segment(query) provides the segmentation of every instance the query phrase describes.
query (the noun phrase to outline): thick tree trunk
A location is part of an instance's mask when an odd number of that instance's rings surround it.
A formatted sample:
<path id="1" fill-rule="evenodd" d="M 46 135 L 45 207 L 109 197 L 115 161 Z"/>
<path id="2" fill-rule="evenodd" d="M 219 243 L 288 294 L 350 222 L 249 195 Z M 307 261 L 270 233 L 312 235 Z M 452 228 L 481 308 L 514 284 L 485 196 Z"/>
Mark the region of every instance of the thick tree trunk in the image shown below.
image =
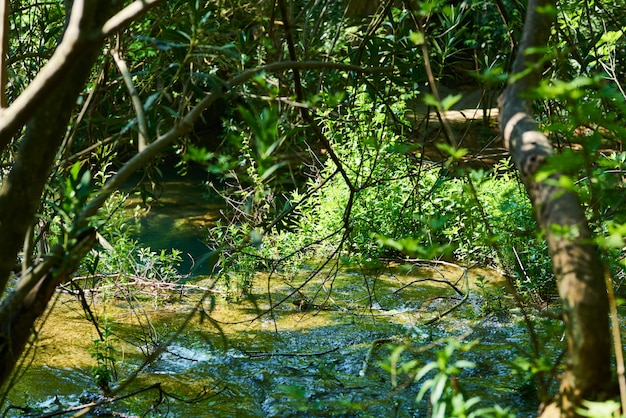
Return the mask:
<path id="1" fill-rule="evenodd" d="M 16 263 L 18 252 L 30 227 L 34 224 L 36 212 L 40 206 L 40 200 L 52 166 L 66 132 L 71 114 L 89 76 L 93 65 L 100 52 L 101 43 L 83 43 L 76 61 L 64 77 L 57 83 L 55 88 L 44 96 L 35 98 L 40 103 L 31 118 L 21 141 L 16 160 L 0 191 L 0 294 L 4 293 L 10 274 Z M 34 322 L 43 312 L 57 284 L 69 277 L 76 265 L 66 261 L 75 258 L 72 248 L 65 248 L 48 255 L 48 260 L 39 265 L 39 270 L 45 267 L 48 271 L 40 271 L 39 279 L 26 284 L 28 274 L 21 278 L 16 287 L 29 290 L 21 293 L 17 290 L 4 298 L 0 307 L 0 380 L 0 387 L 5 383 L 30 336 Z M 85 1 L 80 29 L 87 35 L 98 29 L 112 11 L 111 1 Z M 83 256 L 89 250 L 81 247 L 77 254 Z M 96 242 L 86 237 L 79 237 L 86 239 L 82 244 Z"/>
<path id="2" fill-rule="evenodd" d="M 69 251 L 59 246 L 47 256 L 55 257 L 43 266 L 42 277 L 35 279 L 29 276 L 22 278 L 23 282 L 33 281 L 31 284 L 25 283 L 17 286 L 16 291 L 7 296 L 0 307 L 0 360 L 0 382 L 5 383 L 9 378 L 13 370 L 32 335 L 33 324 L 45 311 L 58 285 L 69 280 L 82 259 L 96 244 L 96 237 L 95 230 L 89 228 L 77 238 L 77 242 Z M 32 273 L 37 275 L 37 269 Z"/>
<path id="3" fill-rule="evenodd" d="M 575 193 L 557 186 L 535 181 L 534 175 L 541 166 L 553 153 L 551 144 L 546 136 L 539 131 L 530 110 L 530 103 L 521 97 L 523 93 L 538 85 L 541 73 L 541 55 L 525 53 L 530 48 L 546 48 L 552 21 L 551 15 L 538 10 L 555 10 L 555 0 L 530 0 L 526 17 L 522 42 L 513 68 L 512 82 L 500 98 L 500 121 L 505 143 L 521 175 L 533 205 L 538 222 L 545 233 L 562 304 L 567 333 L 568 359 L 566 372 L 562 379 L 560 394 L 557 403 L 550 410 L 560 410 L 561 416 L 577 416 L 574 409 L 581 399 L 592 399 L 605 392 L 611 379 L 610 364 L 610 338 L 608 316 L 608 308 L 603 265 L 597 248 L 590 243 L 592 235 L 587 223 L 584 211 Z"/>

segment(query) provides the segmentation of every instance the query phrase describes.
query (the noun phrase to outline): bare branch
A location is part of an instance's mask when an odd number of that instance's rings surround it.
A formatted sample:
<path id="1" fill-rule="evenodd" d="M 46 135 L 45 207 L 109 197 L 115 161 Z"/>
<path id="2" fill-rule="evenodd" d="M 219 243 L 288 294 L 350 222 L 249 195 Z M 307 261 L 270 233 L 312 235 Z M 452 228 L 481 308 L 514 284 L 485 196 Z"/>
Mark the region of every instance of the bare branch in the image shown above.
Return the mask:
<path id="1" fill-rule="evenodd" d="M 276 72 L 294 68 L 303 69 L 333 69 L 343 71 L 351 71 L 364 73 L 383 72 L 391 72 L 391 68 L 364 68 L 357 66 L 337 63 L 310 61 L 297 62 L 293 61 L 283 61 L 261 66 L 245 71 L 229 80 L 221 90 L 217 89 L 207 94 L 197 105 L 193 107 L 187 115 L 171 129 L 167 132 L 148 144 L 144 150 L 133 157 L 108 181 L 99 194 L 86 205 L 79 218 L 79 223 L 96 214 L 110 194 L 119 188 L 134 172 L 147 163 L 163 149 L 191 130 L 195 121 L 199 118 L 203 110 L 207 108 L 219 98 L 226 94 L 233 88 L 251 79 L 259 74 L 267 72 Z"/>
<path id="2" fill-rule="evenodd" d="M 448 110 L 442 108 L 441 103 L 442 103 L 432 69 L 430 62 L 427 42 L 423 41 L 421 46 L 422 54 L 427 75 L 429 87 L 433 96 L 438 104 L 436 111 L 436 115 L 444 129 L 444 133 L 446 138 L 453 147 L 457 149 L 458 144 L 449 122 L 443 110 Z"/>
<path id="3" fill-rule="evenodd" d="M 88 18 L 84 0 L 76 0 L 73 5 L 70 20 L 61 42 L 48 62 L 41 70 L 30 84 L 14 102 L 0 114 L 0 150 L 4 149 L 9 143 L 13 137 L 25 124 L 42 102 L 37 98 L 45 97 L 59 85 L 60 81 L 66 77 L 70 70 L 91 45 L 85 42 L 84 32 L 89 29 L 84 27 Z"/>
<path id="4" fill-rule="evenodd" d="M 111 54 L 122 76 L 130 95 L 132 104 L 136 114 L 138 131 L 138 151 L 140 152 L 144 150 L 147 145 L 147 138 L 148 132 L 143 105 L 134 86 L 130 72 L 125 61 L 121 56 L 119 50 L 116 48 L 111 51 Z"/>
<path id="5" fill-rule="evenodd" d="M 6 90 L 8 81 L 7 66 L 9 47 L 9 40 L 10 24 L 9 20 L 10 8 L 10 0 L 2 0 L 0 3 L 0 109 L 5 109 L 8 105 Z"/>
<path id="6" fill-rule="evenodd" d="M 165 0 L 137 0 L 129 5 L 113 16 L 103 25 L 101 31 L 95 36 L 98 38 L 104 38 L 110 36 L 120 29 L 147 12 L 151 8 L 163 2 Z"/>
<path id="7" fill-rule="evenodd" d="M 91 15 L 90 9 L 94 8 L 95 2 L 91 0 L 74 0 L 68 26 L 64 34 L 63 39 L 48 62 L 24 91 L 8 108 L 0 114 L 0 150 L 5 149 L 15 135 L 27 121 L 42 101 L 36 98 L 44 97 L 50 93 L 68 73 L 69 69 L 74 66 L 80 56 L 84 55 L 89 49 L 100 46 L 102 40 L 133 20 L 145 13 L 152 7 L 162 2 L 164 0 L 137 0 L 119 12 L 106 22 L 101 28 L 95 29 L 89 26 Z"/>

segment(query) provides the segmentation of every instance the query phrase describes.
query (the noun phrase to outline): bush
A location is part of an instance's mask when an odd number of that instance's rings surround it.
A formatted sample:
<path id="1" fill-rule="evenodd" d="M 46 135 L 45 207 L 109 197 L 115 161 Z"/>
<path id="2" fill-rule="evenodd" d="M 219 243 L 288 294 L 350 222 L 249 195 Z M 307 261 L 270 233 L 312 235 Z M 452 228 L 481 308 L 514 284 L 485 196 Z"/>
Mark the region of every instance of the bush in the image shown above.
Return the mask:
<path id="1" fill-rule="evenodd" d="M 365 89 L 353 92 L 354 103 L 333 117 L 328 113 L 320 122 L 341 165 L 328 158 L 304 186 L 287 195 L 284 209 L 290 213 L 266 232 L 256 247 L 246 246 L 253 231 L 258 234 L 263 225 L 254 222 L 262 216 L 247 216 L 244 222 L 212 230 L 212 240 L 221 248 L 236 248 L 223 251 L 220 265 L 229 281 L 233 272 L 239 276 L 240 289 L 249 287 L 251 275 L 259 269 L 296 269 L 309 260 L 341 255 L 345 261 L 371 265 L 389 258 L 400 259 L 406 256 L 425 258 L 451 258 L 467 264 L 478 263 L 499 267 L 509 274 L 517 276 L 520 290 L 538 289 L 545 294 L 552 291 L 545 285 L 552 282 L 550 261 L 545 244 L 537 235 L 531 205 L 509 161 L 505 160 L 487 170 L 472 170 L 452 158 L 445 164 L 426 161 L 420 154 L 421 146 L 402 133 L 408 122 L 404 121 L 405 104 L 399 99 L 392 105 L 377 103 Z M 272 195 L 266 192 L 265 199 L 259 200 L 258 209 L 266 214 Z M 255 210 L 248 207 L 240 212 L 250 213 Z"/>

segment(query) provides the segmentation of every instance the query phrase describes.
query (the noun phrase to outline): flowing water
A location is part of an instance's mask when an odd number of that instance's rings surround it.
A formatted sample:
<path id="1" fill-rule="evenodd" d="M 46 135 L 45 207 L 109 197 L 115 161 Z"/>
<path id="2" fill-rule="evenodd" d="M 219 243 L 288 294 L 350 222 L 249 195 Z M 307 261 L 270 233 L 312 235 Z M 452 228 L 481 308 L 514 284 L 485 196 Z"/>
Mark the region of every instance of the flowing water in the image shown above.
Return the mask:
<path id="1" fill-rule="evenodd" d="M 441 339 L 452 336 L 479 341 L 473 349 L 456 357 L 473 361 L 477 366 L 461 373 L 457 379 L 470 394 L 482 396 L 485 405 L 495 403 L 516 407 L 520 416 L 532 416 L 536 404 L 526 391 L 522 377 L 512 375 L 510 363 L 516 356 L 528 350 L 528 340 L 520 314 L 513 309 L 484 319 L 479 298 L 472 296 L 458 309 L 433 325 L 424 324 L 461 300 L 454 291 L 444 287 L 418 283 L 402 288 L 413 281 L 434 276 L 432 271 L 421 269 L 408 274 L 390 272 L 374 275 L 345 271 L 331 277 L 322 277 L 308 287 L 321 289 L 317 298 L 326 302 L 303 307 L 299 296 L 289 296 L 300 278 L 290 283 L 270 282 L 274 304 L 283 297 L 287 300 L 268 314 L 267 275 L 259 274 L 250 297 L 233 303 L 213 295 L 200 302 L 207 279 L 196 281 L 197 288 L 168 293 L 168 298 L 131 304 L 121 297 L 107 302 L 106 313 L 94 306 L 96 313 L 107 319 L 116 353 L 118 379 L 122 381 L 134 372 L 157 346 L 172 336 L 189 314 L 195 314 L 186 328 L 122 393 L 128 393 L 157 383 L 167 393 L 189 401 L 201 396 L 200 401 L 188 403 L 168 398 L 154 409 L 153 416 L 228 417 L 352 416 L 392 417 L 426 416 L 427 405 L 414 402 L 420 386 L 401 374 L 395 386 L 387 366 L 392 348 L 402 344 L 410 346 L 400 361 L 416 359 L 422 364 L 436 359 L 436 352 L 446 344 Z M 60 294 L 54 311 L 40 332 L 35 359 L 9 396 L 12 405 L 43 407 L 46 411 L 75 406 L 88 400 L 98 392 L 92 377 L 92 367 L 96 361 L 90 356 L 97 334 L 87 323 L 81 305 L 70 295 Z M 158 397 L 157 390 L 151 390 L 102 408 L 100 413 L 114 411 L 133 416 L 151 410 Z M 543 341 L 557 345 L 560 335 L 543 335 Z M 329 299 L 324 293 L 332 281 L 333 290 Z M 314 292 L 304 296 L 315 302 Z M 367 287 L 376 291 L 368 295 Z"/>
<path id="2" fill-rule="evenodd" d="M 214 290 L 209 277 L 195 276 L 179 286 L 161 287 L 149 283 L 137 285 L 141 299 L 130 297 L 129 289 L 119 288 L 86 296 L 94 313 L 109 332 L 108 341 L 115 351 L 106 355 L 115 359 L 115 388 L 143 366 L 137 377 L 115 396 L 137 393 L 114 403 L 97 407 L 86 416 L 252 417 L 427 417 L 427 401 L 415 402 L 420 386 L 404 373 L 392 376 L 389 358 L 395 347 L 406 345 L 398 364 L 417 359 L 418 367 L 437 359 L 437 352 L 446 345 L 445 337 L 458 337 L 477 342 L 470 352 L 457 354 L 452 360 L 467 359 L 476 365 L 458 374 L 457 381 L 470 396 L 481 396 L 481 405 L 512 406 L 519 417 L 534 416 L 538 404 L 522 372 L 514 375 L 511 361 L 532 351 L 523 317 L 503 288 L 503 279 L 490 270 L 470 269 L 466 281 L 461 271 L 447 264 L 426 264 L 408 269 L 399 266 L 379 271 L 328 268 L 313 277 L 307 269 L 296 275 L 258 273 L 249 296 L 235 301 Z M 7 416 L 22 416 L 27 407 L 34 416 L 66 409 L 99 399 L 92 370 L 96 362 L 94 341 L 99 338 L 76 297 L 60 292 L 52 312 L 39 330 L 33 353 L 26 357 L 27 366 L 3 406 Z M 153 205 L 140 236 L 154 249 L 179 245 L 196 258 L 207 249 L 202 242 L 202 232 L 218 213 L 199 204 L 198 184 L 184 181 L 164 190 L 175 190 L 177 196 L 164 195 L 161 206 Z M 553 325 L 537 335 L 550 360 L 560 356 L 562 329 Z M 478 288 L 477 277 L 488 277 L 489 287 Z M 156 349 L 169 340 L 166 350 L 155 356 Z M 429 324 L 458 303 L 459 308 Z M 443 281 L 452 282 L 460 293 Z M 466 299 L 466 282 L 471 290 Z M 150 238 L 152 232 L 163 241 Z M 176 333 L 188 321 L 183 331 Z"/>

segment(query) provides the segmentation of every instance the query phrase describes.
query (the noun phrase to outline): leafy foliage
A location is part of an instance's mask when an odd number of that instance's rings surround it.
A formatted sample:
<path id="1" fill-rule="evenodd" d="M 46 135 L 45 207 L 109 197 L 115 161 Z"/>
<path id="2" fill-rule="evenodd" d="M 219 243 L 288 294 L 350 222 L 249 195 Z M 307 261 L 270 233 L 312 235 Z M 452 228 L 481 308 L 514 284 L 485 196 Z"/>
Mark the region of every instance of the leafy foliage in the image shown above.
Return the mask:
<path id="1" fill-rule="evenodd" d="M 487 171 L 420 162 L 419 147 L 393 129 L 390 120 L 403 118 L 404 104 L 400 99 L 388 109 L 385 104 L 376 105 L 366 92 L 361 92 L 352 107 L 345 109 L 345 116 L 323 119 L 325 130 L 341 163 L 340 168 L 330 159 L 306 184 L 305 193 L 299 190 L 292 192 L 285 205 L 286 210 L 297 208 L 281 221 L 282 229 L 266 232 L 262 248 L 250 248 L 250 262 L 244 263 L 239 255 L 233 263 L 241 273 L 243 265 L 253 269 L 278 263 L 289 254 L 299 253 L 300 260 L 328 257 L 340 247 L 346 260 L 360 261 L 408 256 L 421 258 L 450 257 L 469 263 L 494 264 L 518 278 L 518 286 L 525 291 L 538 291 L 545 296 L 552 292 L 550 264 L 545 245 L 536 233 L 530 205 L 508 162 L 504 161 Z M 229 228 L 229 233 L 220 235 L 245 237 L 257 224 Z M 338 174 L 341 169 L 347 174 L 347 179 Z M 479 198 L 466 198 L 473 195 L 472 187 Z M 242 248 L 240 241 L 230 247 Z M 345 121 L 359 120 L 356 126 Z M 232 253 L 224 257 L 233 260 Z M 290 256 L 289 264 L 297 260 Z M 373 111 L 377 116 L 369 119 Z"/>
<path id="2" fill-rule="evenodd" d="M 396 348 L 390 356 L 391 370 L 393 374 L 400 373 L 414 373 L 416 382 L 422 382 L 417 398 L 417 402 L 421 402 L 429 392 L 429 403 L 432 408 L 430 416 L 434 418 L 455 417 L 475 418 L 479 417 L 500 418 L 510 418 L 515 416 L 508 408 L 503 408 L 497 405 L 493 407 L 483 408 L 476 408 L 480 401 L 478 397 L 467 398 L 458 380 L 465 370 L 471 369 L 475 366 L 472 362 L 461 359 L 452 361 L 456 352 L 467 352 L 475 343 L 463 343 L 456 340 L 450 340 L 445 347 L 437 352 L 437 360 L 429 362 L 420 368 L 416 360 L 411 360 L 403 363 L 399 363 L 400 356 L 406 347 L 401 346 Z"/>
<path id="3" fill-rule="evenodd" d="M 129 64 L 130 78 L 143 106 L 134 109 L 128 89 L 120 88 L 123 75 L 108 53 L 101 56 L 85 91 L 80 97 L 41 206 L 33 235 L 39 244 L 22 257 L 41 259 L 52 244 L 68 246 L 84 230 L 76 227 L 76 219 L 87 202 L 137 153 L 140 112 L 144 113 L 149 138 L 155 139 L 179 122 L 209 92 L 225 96 L 207 110 L 183 139 L 144 169 L 143 199 L 154 198 L 162 164 L 177 164 L 181 170 L 197 161 L 207 165 L 209 190 L 228 204 L 223 221 L 207 232 L 210 269 L 233 294 L 250 292 L 257 270 L 295 272 L 314 259 L 337 257 L 345 263 L 377 267 L 390 260 L 441 258 L 496 266 L 512 277 L 522 294 L 548 299 L 554 292 L 549 255 L 533 220 L 532 209 L 507 158 L 476 168 L 473 159 L 486 141 L 471 150 L 443 135 L 428 136 L 429 115 L 418 121 L 422 107 L 442 112 L 458 106 L 461 93 L 436 100 L 436 87 L 480 89 L 485 116 L 509 73 L 525 9 L 520 1 L 454 1 L 384 2 L 376 14 L 364 20 L 347 16 L 341 2 L 291 2 L 287 17 L 274 2 L 171 0 L 108 41 L 107 49 L 118 51 Z M 624 78 L 626 12 L 609 0 L 581 2 L 561 1 L 547 62 L 550 78 L 534 94 L 542 125 L 562 152 L 545 164 L 536 179 L 574 190 L 581 196 L 617 285 L 624 284 L 626 221 L 623 190 L 626 159 L 623 149 L 625 105 Z M 78 274 L 96 286 L 131 282 L 134 277 L 167 282 L 176 280 L 180 252 L 145 249 L 131 236 L 136 214 L 126 210 L 126 196 L 114 193 L 91 223 L 100 232 L 100 246 L 86 257 Z M 67 14 L 60 1 L 15 5 L 10 17 L 12 36 L 8 46 L 9 102 L 13 102 L 35 77 L 54 51 Z M 451 342 L 436 361 L 418 372 L 423 398 L 429 390 L 435 416 L 508 416 L 506 409 L 474 410 L 476 400 L 455 392 L 452 377 L 471 365 L 465 361 L 451 362 L 452 355 L 468 347 Z M 262 72 L 223 95 L 229 79 L 252 68 L 288 60 L 316 60 L 389 70 L 366 74 L 332 68 Z M 107 337 L 94 342 L 95 380 L 103 390 L 111 383 L 114 366 L 113 340 Z M 2 156 L 4 183 L 6 167 L 14 166 L 19 137 Z M 493 304 L 485 309 L 498 310 L 497 293 Z M 599 413 L 605 414 L 613 406 L 607 403 Z M 491 122 L 484 117 L 485 133 Z"/>

